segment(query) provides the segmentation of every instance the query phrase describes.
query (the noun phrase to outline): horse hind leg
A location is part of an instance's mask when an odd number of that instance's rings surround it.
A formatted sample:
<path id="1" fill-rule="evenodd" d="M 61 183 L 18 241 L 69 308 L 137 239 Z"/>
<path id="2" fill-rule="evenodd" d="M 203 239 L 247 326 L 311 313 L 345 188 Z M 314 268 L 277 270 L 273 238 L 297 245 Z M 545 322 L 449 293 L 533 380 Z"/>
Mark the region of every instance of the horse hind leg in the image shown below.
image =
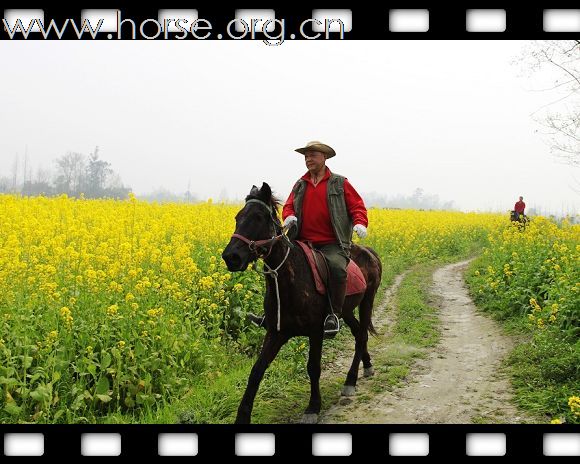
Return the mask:
<path id="1" fill-rule="evenodd" d="M 364 373 L 364 377 L 369 377 L 374 375 L 374 369 L 372 365 L 370 355 L 368 351 L 368 333 L 377 334 L 372 326 L 372 310 L 376 293 L 376 289 L 369 289 L 365 294 L 359 306 L 360 327 L 362 342 L 362 349 L 361 358 L 363 363 Z"/>

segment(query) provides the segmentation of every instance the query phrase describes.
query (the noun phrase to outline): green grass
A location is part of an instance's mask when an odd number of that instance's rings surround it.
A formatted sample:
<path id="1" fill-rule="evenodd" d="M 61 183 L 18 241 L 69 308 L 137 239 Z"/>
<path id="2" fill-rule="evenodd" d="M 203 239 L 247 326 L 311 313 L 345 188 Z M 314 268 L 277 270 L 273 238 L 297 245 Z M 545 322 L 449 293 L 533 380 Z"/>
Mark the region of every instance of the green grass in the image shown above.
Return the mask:
<path id="1" fill-rule="evenodd" d="M 495 301 L 482 298 L 480 292 L 480 280 L 474 276 L 474 272 L 481 264 L 475 261 L 467 272 L 467 282 L 472 295 L 478 306 L 499 322 L 507 333 L 517 340 L 517 345 L 504 362 L 503 366 L 510 377 L 517 405 L 542 422 L 548 422 L 552 419 L 559 419 L 569 423 L 580 423 L 580 417 L 574 415 L 567 403 L 571 396 L 580 396 L 580 340 L 574 341 L 567 337 L 555 326 L 549 326 L 543 330 L 539 330 L 529 322 L 527 318 L 500 305 Z"/>
<path id="2" fill-rule="evenodd" d="M 542 415 L 552 419 L 559 419 L 572 423 L 580 423 L 580 417 L 573 415 L 567 403 L 568 398 L 580 395 L 580 341 L 573 344 L 561 340 L 557 330 L 547 330 L 542 333 L 537 333 L 528 341 L 518 346 L 513 352 L 507 361 L 510 370 L 518 404 L 525 409 L 537 415 Z"/>
<path id="3" fill-rule="evenodd" d="M 386 389 L 390 389 L 401 384 L 407 377 L 415 360 L 426 355 L 427 349 L 435 345 L 439 339 L 437 310 L 428 303 L 429 298 L 428 294 L 432 279 L 432 273 L 435 265 L 431 263 L 417 266 L 403 279 L 394 300 L 395 309 L 397 313 L 394 326 L 387 337 L 378 339 L 370 339 L 369 350 L 372 354 L 373 348 L 380 344 L 385 346 L 373 360 L 376 372 L 371 389 L 377 393 Z"/>

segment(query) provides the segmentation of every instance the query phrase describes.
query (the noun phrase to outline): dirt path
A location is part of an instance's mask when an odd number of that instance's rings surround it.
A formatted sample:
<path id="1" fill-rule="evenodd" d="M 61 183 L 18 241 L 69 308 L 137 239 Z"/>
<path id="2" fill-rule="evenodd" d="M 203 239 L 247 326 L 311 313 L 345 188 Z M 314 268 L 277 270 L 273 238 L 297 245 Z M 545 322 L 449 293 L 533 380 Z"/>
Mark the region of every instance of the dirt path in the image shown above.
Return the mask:
<path id="1" fill-rule="evenodd" d="M 389 334 L 395 322 L 395 312 L 393 302 L 394 297 L 401 283 L 408 272 L 404 272 L 396 277 L 394 283 L 385 290 L 385 294 L 380 304 L 373 309 L 373 326 L 379 335 L 381 340 Z M 336 376 L 346 375 L 351 365 L 354 353 L 354 339 L 350 335 L 350 330 L 347 325 L 343 325 L 341 330 L 349 333 L 349 341 L 347 345 L 352 350 L 341 350 L 340 355 L 330 362 L 324 362 L 321 375 L 321 379 Z M 385 344 L 376 343 L 375 337 L 370 337 L 369 344 L 369 353 L 374 356 L 385 348 Z M 361 362 L 360 375 L 362 376 L 362 364 Z M 363 381 L 362 377 L 359 382 Z M 372 346 L 372 353 L 370 350 Z"/>
<path id="2" fill-rule="evenodd" d="M 465 261 L 437 269 L 433 275 L 432 295 L 438 308 L 441 325 L 441 340 L 427 357 L 416 362 L 404 386 L 388 391 L 377 384 L 377 377 L 359 380 L 356 397 L 343 398 L 320 417 L 320 423 L 514 423 L 531 422 L 529 418 L 523 417 L 513 405 L 510 385 L 505 375 L 501 372 L 500 363 L 513 346 L 512 340 L 503 335 L 498 325 L 492 320 L 480 314 L 470 298 L 462 274 L 469 261 Z M 388 322 L 391 310 L 382 315 L 384 308 L 377 308 L 378 318 Z M 389 343 L 381 329 L 379 343 L 385 345 Z M 393 290 L 389 299 L 382 303 L 387 307 L 392 306 Z M 351 361 L 347 357 L 346 362 L 336 363 L 348 366 Z M 372 357 L 376 352 L 376 346 L 370 352 Z"/>

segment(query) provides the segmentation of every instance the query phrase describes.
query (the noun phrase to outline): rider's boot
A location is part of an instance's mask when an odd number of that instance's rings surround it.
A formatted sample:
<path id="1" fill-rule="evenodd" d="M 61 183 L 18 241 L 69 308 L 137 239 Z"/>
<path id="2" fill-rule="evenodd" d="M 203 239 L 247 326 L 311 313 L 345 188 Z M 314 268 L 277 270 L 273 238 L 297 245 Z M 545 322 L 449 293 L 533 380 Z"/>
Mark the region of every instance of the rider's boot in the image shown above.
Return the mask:
<path id="1" fill-rule="evenodd" d="M 339 281 L 335 278 L 333 283 L 329 286 L 330 294 L 329 298 L 331 306 L 330 314 L 326 318 L 324 322 L 324 338 L 334 338 L 340 329 L 340 323 L 339 319 L 341 315 L 346 293 L 346 278 L 343 282 Z"/>

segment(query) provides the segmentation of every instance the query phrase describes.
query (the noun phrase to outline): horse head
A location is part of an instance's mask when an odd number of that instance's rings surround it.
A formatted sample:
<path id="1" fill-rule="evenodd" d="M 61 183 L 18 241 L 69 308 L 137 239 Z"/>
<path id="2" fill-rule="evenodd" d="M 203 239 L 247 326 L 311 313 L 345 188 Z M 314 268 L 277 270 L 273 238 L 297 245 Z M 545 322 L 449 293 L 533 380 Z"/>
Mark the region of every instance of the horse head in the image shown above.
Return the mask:
<path id="1" fill-rule="evenodd" d="M 277 213 L 278 202 L 272 195 L 271 187 L 266 183 L 259 189 L 254 185 L 245 200 L 245 206 L 235 215 L 236 227 L 233 235 L 221 256 L 230 271 L 242 271 L 246 270 L 250 262 L 256 261 L 261 255 L 265 244 L 280 231 L 280 223 Z"/>

